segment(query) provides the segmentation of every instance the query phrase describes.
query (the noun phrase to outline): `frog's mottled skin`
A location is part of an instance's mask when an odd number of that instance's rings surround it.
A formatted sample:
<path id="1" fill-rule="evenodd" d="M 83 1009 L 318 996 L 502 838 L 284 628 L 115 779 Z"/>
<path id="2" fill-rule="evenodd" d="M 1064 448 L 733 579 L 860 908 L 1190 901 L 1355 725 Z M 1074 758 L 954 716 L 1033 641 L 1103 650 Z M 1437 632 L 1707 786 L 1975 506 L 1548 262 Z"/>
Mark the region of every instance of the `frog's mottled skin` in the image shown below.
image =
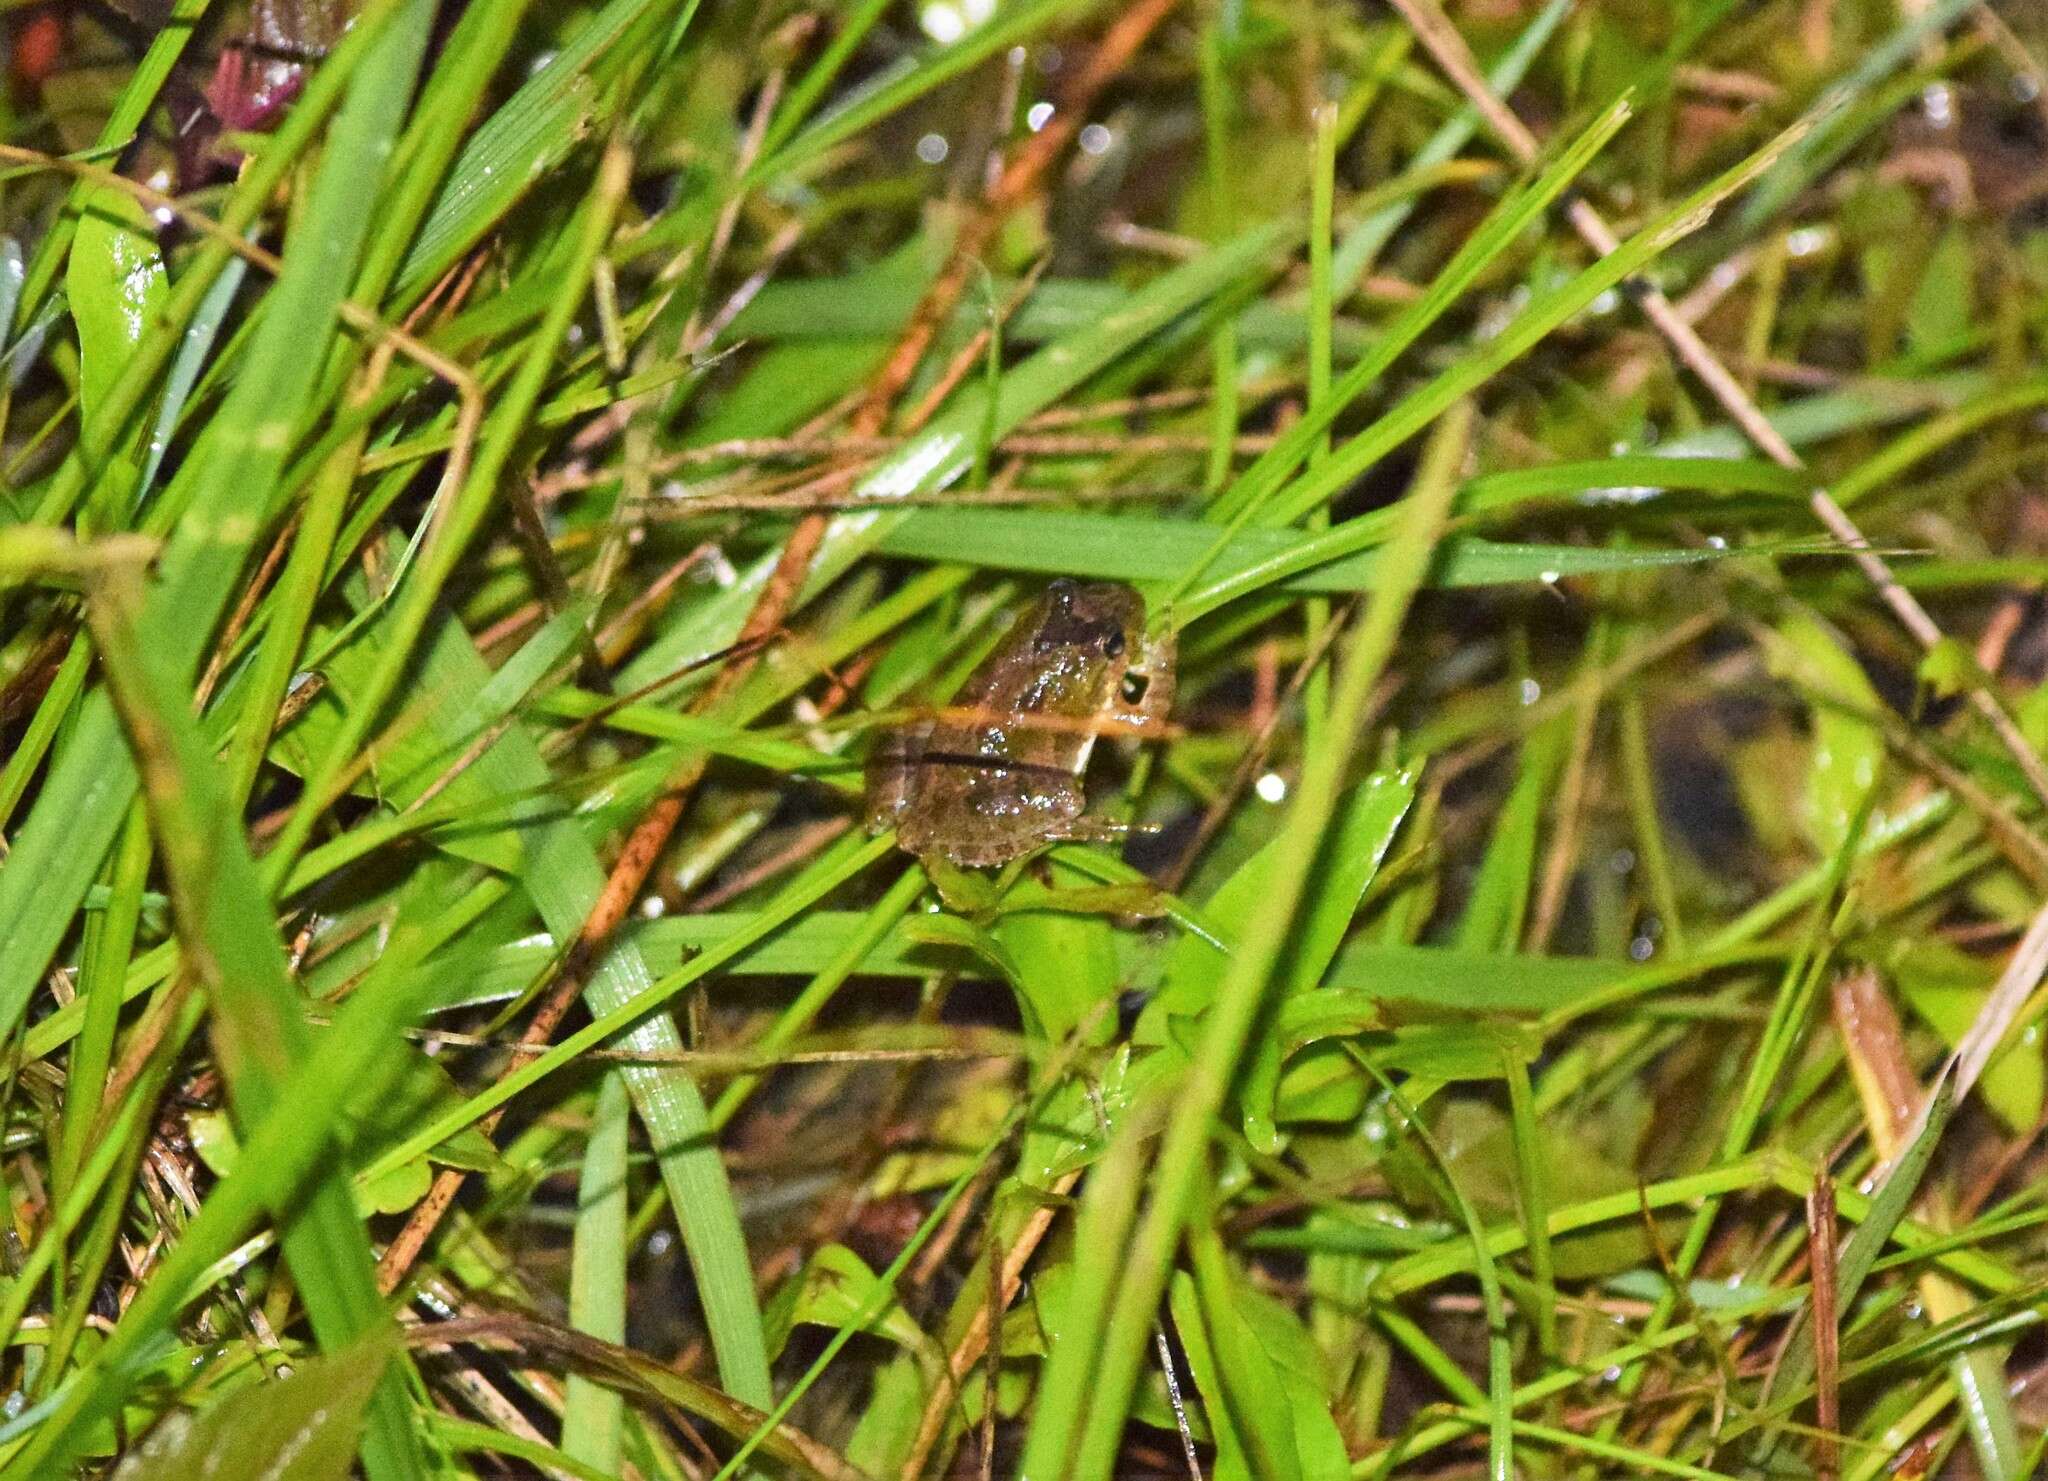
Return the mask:
<path id="1" fill-rule="evenodd" d="M 905 851 L 967 867 L 999 866 L 1058 839 L 1110 836 L 1115 827 L 1085 817 L 1081 778 L 1101 727 L 1143 726 L 1163 720 L 1172 702 L 1174 653 L 1170 635 L 1146 641 L 1144 600 L 1127 585 L 1056 580 L 1021 616 L 986 660 L 972 673 L 944 716 L 887 733 L 871 755 L 867 770 L 867 823 L 876 832 L 893 826 Z"/>

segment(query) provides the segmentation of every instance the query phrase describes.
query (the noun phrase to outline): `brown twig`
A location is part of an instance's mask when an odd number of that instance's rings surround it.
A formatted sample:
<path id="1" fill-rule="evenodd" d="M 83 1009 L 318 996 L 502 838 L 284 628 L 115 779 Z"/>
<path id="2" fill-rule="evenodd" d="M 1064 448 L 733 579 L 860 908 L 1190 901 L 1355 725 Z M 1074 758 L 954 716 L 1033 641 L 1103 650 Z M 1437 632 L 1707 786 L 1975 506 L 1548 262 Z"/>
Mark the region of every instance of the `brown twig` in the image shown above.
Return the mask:
<path id="1" fill-rule="evenodd" d="M 866 461 L 904 446 L 909 436 L 875 434 L 803 438 L 787 437 L 733 439 L 679 450 L 649 463 L 649 475 L 660 476 L 701 464 L 731 460 L 860 460 L 858 466 L 840 468 L 840 474 L 862 471 Z M 1207 452 L 1214 440 L 1206 434 L 1062 434 L 1021 430 L 996 440 L 993 451 L 1028 457 L 1094 457 Z M 597 487 L 622 480 L 621 470 L 611 467 L 555 473 L 541 482 L 544 501 L 565 492 Z M 1233 454 L 1254 457 L 1271 449 L 1276 439 L 1270 434 L 1242 434 L 1232 439 Z M 929 399 L 905 425 L 914 428 L 924 424 L 936 402 Z M 960 377 L 956 369 L 937 389 L 950 390 Z"/>
<path id="2" fill-rule="evenodd" d="M 437 1174 L 426 1196 L 414 1207 L 400 1231 L 381 1256 L 377 1271 L 379 1291 L 388 1296 L 404 1279 L 464 1185 L 467 1174 L 463 1168 L 443 1167 Z M 564 960 L 556 985 L 522 1031 L 517 1044 L 522 1048 L 533 1048 L 546 1044 L 581 992 L 588 965 L 589 922 Z M 493 1133 L 509 1107 L 500 1106 L 481 1119 L 480 1128 L 486 1137 Z"/>
<path id="3" fill-rule="evenodd" d="M 946 1372 L 927 1400 L 915 1439 L 900 1474 L 906 1481 L 914 1481 L 925 1473 L 925 1466 L 944 1429 L 956 1393 L 986 1349 L 994 1326 L 990 1308 L 1006 1311 L 1022 1284 L 1023 1272 L 1059 1210 L 1059 1203 L 1048 1203 L 1034 1210 L 1017 1240 L 1002 1261 L 999 1287 L 992 1293 L 991 1300 L 978 1306 L 967 1328 L 949 1356 Z M 1064 1198 L 1080 1175 L 1068 1172 L 1053 1189 L 1056 1198 Z"/>
<path id="4" fill-rule="evenodd" d="M 1979 636 L 1974 655 L 1977 664 L 1987 675 L 1996 675 L 2003 666 L 2008 648 L 2023 626 L 2033 594 L 2029 592 L 2016 592 L 2007 594 L 1986 624 Z"/>
<path id="5" fill-rule="evenodd" d="M 284 524 L 249 581 L 221 633 L 195 691 L 195 708 L 202 709 L 206 706 L 237 641 L 290 549 L 299 524 L 299 515 L 295 512 Z"/>
<path id="6" fill-rule="evenodd" d="M 1839 1317 L 1836 1298 L 1837 1218 L 1833 1181 L 1824 1170 L 1818 1173 L 1806 1200 L 1812 1320 L 1815 1344 L 1817 1393 L 1816 1398 L 1816 1472 L 1821 1481 L 1830 1481 L 1837 1474 L 1839 1418 Z"/>
<path id="7" fill-rule="evenodd" d="M 622 661 L 630 643 L 642 629 L 646 620 L 653 614 L 683 577 L 704 562 L 723 559 L 714 543 L 707 541 L 699 544 L 673 562 L 642 590 L 636 592 L 598 632 L 595 639 L 601 655 L 608 665 Z"/>
<path id="8" fill-rule="evenodd" d="M 793 867 L 816 857 L 829 842 L 845 833 L 852 825 L 852 818 L 843 814 L 822 819 L 797 830 L 782 848 L 692 901 L 689 908 L 692 914 L 717 910 L 739 896 Z"/>
<path id="9" fill-rule="evenodd" d="M 989 347 L 999 327 L 1007 323 L 1038 285 L 1051 261 L 1050 255 L 1040 258 L 1014 287 L 1012 291 L 987 322 L 982 324 L 955 353 L 950 361 L 905 418 L 907 425 L 922 426 L 934 415 L 964 379 L 986 359 Z"/>

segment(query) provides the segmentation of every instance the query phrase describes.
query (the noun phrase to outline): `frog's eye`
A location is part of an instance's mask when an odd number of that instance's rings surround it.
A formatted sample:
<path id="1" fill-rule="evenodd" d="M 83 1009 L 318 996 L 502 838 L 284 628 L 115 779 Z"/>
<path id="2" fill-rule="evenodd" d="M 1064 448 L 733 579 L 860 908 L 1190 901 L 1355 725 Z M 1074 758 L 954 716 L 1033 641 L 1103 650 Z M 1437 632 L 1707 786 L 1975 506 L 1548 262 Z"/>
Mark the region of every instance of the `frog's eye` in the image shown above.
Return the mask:
<path id="1" fill-rule="evenodd" d="M 1150 676 L 1140 672 L 1132 671 L 1125 674 L 1120 689 L 1120 697 L 1125 704 L 1135 705 L 1142 702 L 1150 687 Z"/>
<path id="2" fill-rule="evenodd" d="M 1102 646 L 1102 650 L 1106 656 L 1113 659 L 1122 655 L 1126 646 L 1122 630 L 1112 630 L 1104 640 Z"/>

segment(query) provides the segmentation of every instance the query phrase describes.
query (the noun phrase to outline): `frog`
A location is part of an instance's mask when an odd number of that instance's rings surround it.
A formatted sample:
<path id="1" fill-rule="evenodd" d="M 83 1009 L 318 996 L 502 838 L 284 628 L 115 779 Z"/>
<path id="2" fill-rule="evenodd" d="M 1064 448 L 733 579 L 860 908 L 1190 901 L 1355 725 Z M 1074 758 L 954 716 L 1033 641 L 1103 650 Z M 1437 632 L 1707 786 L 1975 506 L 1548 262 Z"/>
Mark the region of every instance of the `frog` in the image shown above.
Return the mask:
<path id="1" fill-rule="evenodd" d="M 951 866 L 972 870 L 1007 865 L 1060 840 L 1113 840 L 1128 826 L 1086 813 L 1083 777 L 1097 740 L 1104 733 L 1140 735 L 1161 730 L 1173 702 L 1175 646 L 1171 631 L 1147 635 L 1145 600 L 1127 584 L 1060 579 L 1051 582 L 1022 612 L 944 710 L 886 732 L 871 752 L 866 769 L 866 819 L 872 833 L 894 829 L 897 843 L 939 877 Z"/>

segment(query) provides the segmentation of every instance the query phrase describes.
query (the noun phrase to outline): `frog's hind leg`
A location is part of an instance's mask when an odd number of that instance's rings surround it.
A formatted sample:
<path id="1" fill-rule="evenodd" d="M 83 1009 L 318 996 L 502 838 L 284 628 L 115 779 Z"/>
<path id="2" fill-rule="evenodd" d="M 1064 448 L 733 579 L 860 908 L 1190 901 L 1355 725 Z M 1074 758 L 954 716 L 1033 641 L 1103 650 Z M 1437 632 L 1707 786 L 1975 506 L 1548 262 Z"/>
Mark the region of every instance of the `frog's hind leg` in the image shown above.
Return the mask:
<path id="1" fill-rule="evenodd" d="M 1131 823 L 1089 814 L 1081 814 L 1062 821 L 1047 833 L 1048 840 L 1054 841 L 1110 843 L 1123 841 L 1134 835 L 1159 832 L 1157 824 Z"/>

